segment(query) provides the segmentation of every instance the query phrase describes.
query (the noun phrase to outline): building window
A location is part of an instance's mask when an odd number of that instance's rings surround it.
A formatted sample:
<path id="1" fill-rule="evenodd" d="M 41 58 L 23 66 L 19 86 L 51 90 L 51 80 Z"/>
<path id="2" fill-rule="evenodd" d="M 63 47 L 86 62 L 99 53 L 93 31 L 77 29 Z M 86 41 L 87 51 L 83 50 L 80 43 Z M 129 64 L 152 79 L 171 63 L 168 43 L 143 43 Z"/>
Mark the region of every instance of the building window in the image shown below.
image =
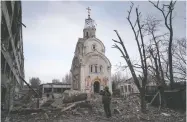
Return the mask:
<path id="1" fill-rule="evenodd" d="M 91 73 L 93 70 L 93 66 L 91 64 L 90 69 L 91 67 Z"/>
<path id="2" fill-rule="evenodd" d="M 89 71 L 92 73 L 102 73 L 103 72 L 103 68 L 102 65 L 98 66 L 98 64 L 94 64 L 96 65 L 90 65 L 89 67 Z"/>
<path id="3" fill-rule="evenodd" d="M 97 65 L 95 65 L 95 73 L 97 73 Z"/>
<path id="4" fill-rule="evenodd" d="M 131 92 L 131 85 L 128 85 L 128 91 Z"/>
<path id="5" fill-rule="evenodd" d="M 127 92 L 127 86 L 125 84 L 125 92 Z"/>
<path id="6" fill-rule="evenodd" d="M 86 32 L 86 37 L 88 37 L 88 32 Z"/>
<path id="7" fill-rule="evenodd" d="M 100 72 L 102 72 L 102 64 L 100 67 Z"/>
<path id="8" fill-rule="evenodd" d="M 92 50 L 95 51 L 96 49 L 96 45 L 94 43 L 92 46 Z"/>

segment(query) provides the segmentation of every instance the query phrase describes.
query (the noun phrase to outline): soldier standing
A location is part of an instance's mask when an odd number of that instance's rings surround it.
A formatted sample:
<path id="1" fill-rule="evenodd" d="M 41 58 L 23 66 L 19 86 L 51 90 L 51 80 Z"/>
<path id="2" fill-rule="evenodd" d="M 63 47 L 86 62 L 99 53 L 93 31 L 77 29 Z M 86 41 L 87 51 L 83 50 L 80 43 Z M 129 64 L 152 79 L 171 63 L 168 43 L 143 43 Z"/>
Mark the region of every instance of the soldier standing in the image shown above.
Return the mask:
<path id="1" fill-rule="evenodd" d="M 104 108 L 105 113 L 107 117 L 107 118 L 111 117 L 110 102 L 111 104 L 111 94 L 108 87 L 106 86 L 103 92 L 101 92 L 102 97 L 102 101 Z"/>

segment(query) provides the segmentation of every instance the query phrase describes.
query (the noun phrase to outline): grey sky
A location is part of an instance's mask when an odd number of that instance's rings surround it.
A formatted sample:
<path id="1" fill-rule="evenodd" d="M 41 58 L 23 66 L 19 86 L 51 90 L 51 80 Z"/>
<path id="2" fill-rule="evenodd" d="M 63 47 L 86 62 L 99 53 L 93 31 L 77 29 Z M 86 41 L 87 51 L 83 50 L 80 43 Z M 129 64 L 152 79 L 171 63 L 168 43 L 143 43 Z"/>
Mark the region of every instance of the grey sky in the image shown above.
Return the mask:
<path id="1" fill-rule="evenodd" d="M 112 69 L 112 73 L 114 73 L 115 69 L 114 65 L 118 64 L 120 62 L 125 62 L 120 56 L 119 52 L 115 49 L 111 48 L 113 44 L 112 39 L 117 39 L 117 37 L 113 30 L 115 29 L 119 31 L 120 34 L 123 39 L 129 53 L 129 54 L 133 60 L 139 59 L 137 51 L 137 48 L 133 33 L 130 27 L 126 18 L 127 16 L 127 10 L 129 10 L 130 2 L 122 2 L 124 1 L 116 2 L 66 2 L 60 1 L 56 2 L 52 1 L 43 1 L 39 2 L 35 1 L 30 2 L 28 1 L 23 1 L 22 8 L 23 6 L 23 22 L 28 27 L 23 29 L 24 48 L 25 62 L 25 68 L 26 80 L 29 80 L 29 77 L 38 77 L 44 82 L 51 82 L 54 77 L 61 80 L 64 75 L 69 72 L 75 49 L 75 47 L 79 37 L 82 37 L 83 33 L 84 21 L 87 16 L 86 8 L 89 6 L 91 7 L 91 17 L 96 21 L 97 25 L 97 30 L 96 35 L 104 44 L 106 48 L 106 55 L 110 60 L 113 66 Z M 174 37 L 179 38 L 185 37 L 186 28 L 185 25 L 185 7 L 185 2 L 177 1 L 174 16 Z M 149 14 L 161 18 L 161 13 L 148 2 L 142 2 L 138 1 L 140 2 L 135 2 L 135 8 L 138 4 L 143 17 L 145 17 Z M 132 21 L 135 17 L 135 14 L 133 10 L 132 17 Z"/>

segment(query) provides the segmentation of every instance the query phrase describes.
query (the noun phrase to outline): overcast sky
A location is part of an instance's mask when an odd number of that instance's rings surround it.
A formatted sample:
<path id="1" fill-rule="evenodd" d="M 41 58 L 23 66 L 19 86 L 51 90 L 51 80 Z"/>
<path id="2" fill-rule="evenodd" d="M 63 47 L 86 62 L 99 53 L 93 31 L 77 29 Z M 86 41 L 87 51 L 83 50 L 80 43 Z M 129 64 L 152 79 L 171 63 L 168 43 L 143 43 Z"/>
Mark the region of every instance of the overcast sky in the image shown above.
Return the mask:
<path id="1" fill-rule="evenodd" d="M 138 54 L 137 48 L 133 33 L 126 18 L 127 16 L 127 12 L 131 3 L 122 1 L 118 2 L 80 2 L 48 1 L 44 1 L 40 2 L 34 1 L 23 1 L 22 4 L 23 18 L 23 22 L 27 27 L 23 29 L 24 52 L 25 60 L 25 74 L 27 82 L 31 77 L 38 77 L 41 79 L 42 83 L 51 82 L 54 78 L 62 81 L 62 77 L 69 72 L 74 54 L 75 48 L 78 38 L 82 38 L 85 19 L 87 17 L 87 13 L 86 9 L 88 6 L 91 7 L 91 18 L 95 20 L 97 24 L 96 37 L 100 39 L 104 44 L 106 48 L 106 55 L 111 62 L 112 66 L 112 73 L 116 72 L 115 71 L 115 65 L 120 62 L 124 63 L 125 61 L 121 58 L 119 53 L 117 49 L 111 48 L 113 44 L 112 39 L 117 39 L 114 29 L 118 30 L 124 42 L 128 52 L 132 60 L 139 59 Z M 186 16 L 185 2 L 177 1 L 174 16 L 174 34 L 175 38 L 180 38 L 185 37 L 186 28 L 185 25 L 185 14 Z M 162 18 L 161 13 L 148 2 L 135 2 L 135 8 L 138 4 L 143 17 L 145 17 L 148 15 L 152 15 L 158 18 Z M 132 21 L 135 17 L 135 11 L 133 11 L 132 16 Z"/>

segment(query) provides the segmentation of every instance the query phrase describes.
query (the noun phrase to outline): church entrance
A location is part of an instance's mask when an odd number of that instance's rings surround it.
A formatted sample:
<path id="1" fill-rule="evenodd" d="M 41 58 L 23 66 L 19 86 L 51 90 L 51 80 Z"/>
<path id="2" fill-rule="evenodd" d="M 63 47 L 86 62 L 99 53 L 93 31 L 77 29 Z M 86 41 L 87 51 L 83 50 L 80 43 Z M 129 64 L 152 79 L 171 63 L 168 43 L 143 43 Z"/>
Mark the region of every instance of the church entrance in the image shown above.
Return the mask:
<path id="1" fill-rule="evenodd" d="M 94 84 L 94 93 L 99 93 L 100 91 L 100 83 L 97 81 L 95 81 Z"/>

